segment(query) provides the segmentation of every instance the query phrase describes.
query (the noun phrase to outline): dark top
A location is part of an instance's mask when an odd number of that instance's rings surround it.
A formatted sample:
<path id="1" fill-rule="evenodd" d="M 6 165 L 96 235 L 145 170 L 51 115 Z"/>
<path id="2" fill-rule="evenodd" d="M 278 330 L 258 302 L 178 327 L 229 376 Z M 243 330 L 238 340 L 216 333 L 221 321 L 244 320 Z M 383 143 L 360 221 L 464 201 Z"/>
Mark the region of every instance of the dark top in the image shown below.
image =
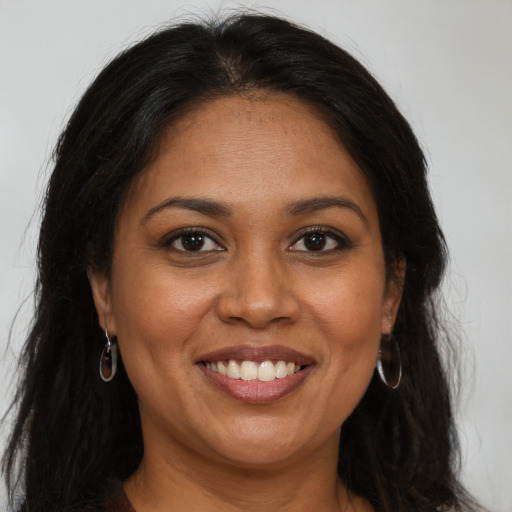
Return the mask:
<path id="1" fill-rule="evenodd" d="M 104 505 L 103 512 L 135 512 L 135 511 L 124 491 L 123 487 L 121 482 L 115 482 L 112 487 L 112 492 Z"/>

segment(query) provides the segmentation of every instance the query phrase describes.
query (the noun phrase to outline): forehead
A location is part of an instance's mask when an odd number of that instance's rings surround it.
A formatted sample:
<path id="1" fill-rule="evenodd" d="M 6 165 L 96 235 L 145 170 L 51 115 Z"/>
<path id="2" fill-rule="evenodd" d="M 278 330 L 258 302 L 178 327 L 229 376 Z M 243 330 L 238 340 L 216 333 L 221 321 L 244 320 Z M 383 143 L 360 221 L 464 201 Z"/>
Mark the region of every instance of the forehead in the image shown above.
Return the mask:
<path id="1" fill-rule="evenodd" d="M 224 97 L 201 104 L 169 127 L 162 136 L 153 161 L 135 182 L 128 195 L 128 201 L 136 200 L 147 208 L 171 196 L 200 196 L 220 198 L 226 203 L 243 208 L 253 203 L 284 204 L 298 199 L 323 195 L 348 195 L 364 209 L 374 210 L 375 206 L 370 187 L 362 172 L 342 144 L 334 131 L 313 107 L 289 95 L 275 93 L 250 98 L 237 96 Z"/>

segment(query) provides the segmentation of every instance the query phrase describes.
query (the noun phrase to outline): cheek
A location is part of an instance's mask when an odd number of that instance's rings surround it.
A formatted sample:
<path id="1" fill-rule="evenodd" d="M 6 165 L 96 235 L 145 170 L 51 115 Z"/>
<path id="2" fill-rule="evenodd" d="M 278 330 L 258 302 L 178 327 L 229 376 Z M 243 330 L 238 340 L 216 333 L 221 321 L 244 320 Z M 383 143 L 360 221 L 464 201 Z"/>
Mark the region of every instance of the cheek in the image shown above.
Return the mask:
<path id="1" fill-rule="evenodd" d="M 344 401 L 351 397 L 351 407 L 355 406 L 364 393 L 373 374 L 379 346 L 382 310 L 382 298 L 385 281 L 376 274 L 355 271 L 344 273 L 344 278 L 325 283 L 323 293 L 317 293 L 309 303 L 311 316 L 316 319 L 317 330 L 322 332 L 322 336 L 326 341 L 326 359 L 329 369 L 328 377 L 335 394 L 342 393 Z"/>
<path id="2" fill-rule="evenodd" d="M 119 284 L 113 294 L 114 310 L 120 346 L 128 355 L 136 357 L 145 357 L 144 353 L 150 356 L 153 364 L 163 365 L 187 358 L 186 342 L 192 335 L 211 308 L 213 290 L 185 273 L 175 275 L 167 266 L 139 267 L 137 272 L 130 271 L 132 267 L 119 265 L 119 273 L 115 282 Z"/>
<path id="3" fill-rule="evenodd" d="M 193 401 L 192 391 L 188 386 L 188 373 L 193 362 L 194 340 L 211 308 L 212 298 L 211 292 L 192 278 L 180 278 L 170 272 L 168 267 L 156 266 L 143 268 L 139 266 L 137 272 L 131 272 L 131 267 L 118 266 L 117 286 L 113 293 L 118 342 L 126 371 L 139 399 L 139 408 L 156 420 L 171 423 L 171 418 L 180 418 Z M 167 404 L 166 412 L 162 414 L 162 404 Z M 180 421 L 173 420 L 176 424 L 179 430 Z M 169 396 L 173 396 L 173 400 L 169 402 Z"/>
<path id="4" fill-rule="evenodd" d="M 332 334 L 338 333 L 339 341 L 349 345 L 358 345 L 369 336 L 379 336 L 382 311 L 382 300 L 384 288 L 384 280 L 377 275 L 371 273 L 346 271 L 339 278 L 326 279 L 323 287 L 319 287 L 314 295 L 310 292 L 309 307 L 314 310 L 314 316 L 318 318 L 324 329 Z"/>

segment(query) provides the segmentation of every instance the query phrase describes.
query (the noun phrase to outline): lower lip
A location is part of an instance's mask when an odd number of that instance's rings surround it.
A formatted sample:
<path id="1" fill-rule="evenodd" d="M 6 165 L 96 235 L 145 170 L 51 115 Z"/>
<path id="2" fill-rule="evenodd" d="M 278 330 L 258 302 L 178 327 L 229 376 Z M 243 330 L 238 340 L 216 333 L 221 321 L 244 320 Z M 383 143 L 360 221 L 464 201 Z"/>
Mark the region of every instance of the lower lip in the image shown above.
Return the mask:
<path id="1" fill-rule="evenodd" d="M 309 365 L 300 371 L 294 374 L 281 379 L 277 379 L 267 382 L 257 380 L 247 381 L 240 379 L 233 379 L 208 369 L 203 364 L 198 364 L 197 366 L 211 383 L 231 397 L 243 402 L 254 403 L 269 403 L 280 399 L 294 392 L 303 382 L 310 373 L 314 365 Z"/>

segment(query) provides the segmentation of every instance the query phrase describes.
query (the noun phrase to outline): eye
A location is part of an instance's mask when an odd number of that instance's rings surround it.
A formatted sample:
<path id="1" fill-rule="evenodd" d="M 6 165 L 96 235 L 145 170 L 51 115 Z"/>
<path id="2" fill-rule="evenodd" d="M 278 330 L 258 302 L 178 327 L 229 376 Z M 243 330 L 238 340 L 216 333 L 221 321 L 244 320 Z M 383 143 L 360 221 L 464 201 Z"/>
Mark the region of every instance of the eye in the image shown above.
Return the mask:
<path id="1" fill-rule="evenodd" d="M 200 231 L 190 231 L 186 231 L 174 236 L 164 244 L 168 247 L 171 247 L 177 251 L 192 253 L 198 252 L 220 251 L 224 249 L 211 237 L 205 233 Z"/>
<path id="2" fill-rule="evenodd" d="M 348 247 L 349 243 L 345 236 L 340 233 L 336 233 L 319 228 L 310 228 L 307 232 L 302 234 L 293 245 L 289 246 L 291 251 L 310 252 L 329 252 L 343 249 Z"/>

